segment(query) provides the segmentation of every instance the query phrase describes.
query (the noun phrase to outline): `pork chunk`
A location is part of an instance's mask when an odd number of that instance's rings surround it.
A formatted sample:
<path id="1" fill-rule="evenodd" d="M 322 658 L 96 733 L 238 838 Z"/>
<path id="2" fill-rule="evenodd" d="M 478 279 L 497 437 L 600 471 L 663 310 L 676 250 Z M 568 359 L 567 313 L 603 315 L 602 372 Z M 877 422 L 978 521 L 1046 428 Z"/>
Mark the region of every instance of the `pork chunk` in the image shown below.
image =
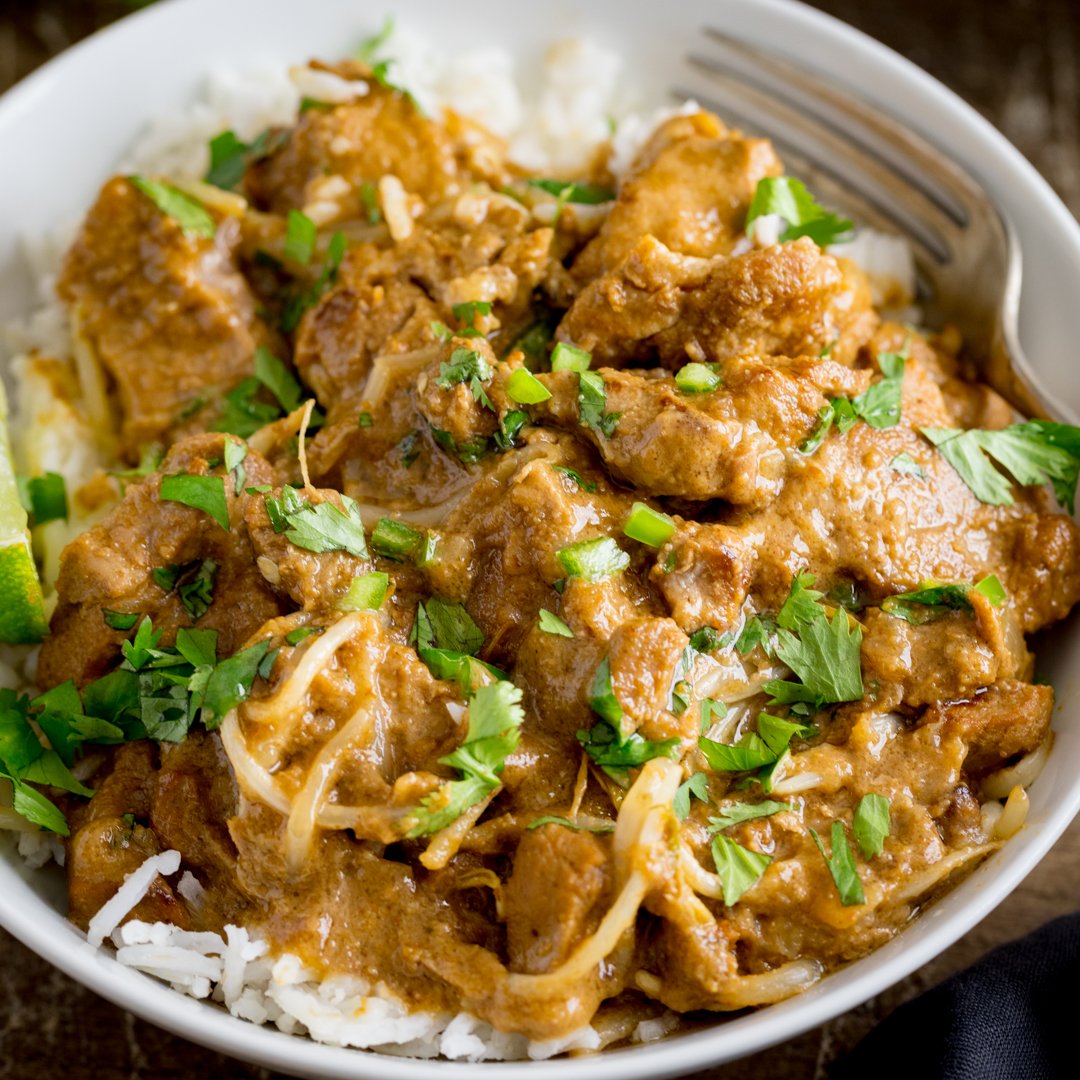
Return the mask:
<path id="1" fill-rule="evenodd" d="M 126 179 L 118 176 L 104 185 L 67 257 L 58 284 L 59 295 L 73 310 L 79 331 L 93 349 L 116 386 L 122 413 L 122 441 L 127 454 L 137 457 L 139 446 L 168 438 L 183 428 L 184 411 L 218 400 L 222 393 L 252 374 L 254 353 L 259 344 L 277 349 L 277 339 L 256 314 L 256 299 L 233 260 L 240 230 L 232 218 L 218 220 L 213 238 L 190 235 Z"/>
<path id="2" fill-rule="evenodd" d="M 747 138 L 724 125 L 714 114 L 705 111 L 672 118 L 658 127 L 638 155 L 619 188 L 618 197 L 597 238 L 586 248 L 573 267 L 574 277 L 583 282 L 615 269 L 628 255 L 642 235 L 651 235 L 672 250 L 684 254 L 705 257 L 729 253 L 742 230 L 758 180 L 781 173 L 783 167 L 767 140 Z M 670 194 L 677 188 L 677 200 Z"/>
<path id="3" fill-rule="evenodd" d="M 559 326 L 558 337 L 593 352 L 594 365 L 621 366 L 629 361 L 654 359 L 674 370 L 691 361 L 717 361 L 736 356 L 816 356 L 825 352 L 841 363 L 850 364 L 877 324 L 866 280 L 854 265 L 824 253 L 808 238 L 728 257 L 704 260 L 674 253 L 652 237 L 643 238 L 621 264 L 585 287 Z"/>
<path id="4" fill-rule="evenodd" d="M 228 532 L 204 511 L 160 497 L 162 477 L 173 474 L 220 475 L 225 436 L 209 434 L 187 437 L 172 448 L 157 472 L 140 483 L 130 485 L 123 500 L 97 525 L 78 536 L 62 553 L 57 584 L 59 602 L 51 622 L 51 632 L 42 648 L 38 677 L 45 688 L 73 678 L 79 686 L 105 673 L 119 654 L 121 643 L 128 635 L 104 625 L 102 609 L 149 616 L 169 644 L 179 627 L 194 625 L 218 631 L 218 653 L 224 657 L 237 650 L 260 625 L 280 612 L 280 605 L 256 567 L 253 549 L 243 525 L 242 500 L 235 497 L 233 477 L 223 478 L 231 526 Z M 185 608 L 178 590 L 166 591 L 152 576 L 156 568 L 202 568 L 207 561 L 214 563 L 212 601 L 204 616 L 195 620 Z M 248 484 L 272 483 L 271 469 L 251 450 L 244 461 Z"/>
<path id="5" fill-rule="evenodd" d="M 506 886 L 505 909 L 510 970 L 538 975 L 556 968 L 599 925 L 611 887 L 610 842 L 592 834 L 574 831 L 558 825 L 545 825 L 524 833 L 514 858 L 513 872 Z"/>

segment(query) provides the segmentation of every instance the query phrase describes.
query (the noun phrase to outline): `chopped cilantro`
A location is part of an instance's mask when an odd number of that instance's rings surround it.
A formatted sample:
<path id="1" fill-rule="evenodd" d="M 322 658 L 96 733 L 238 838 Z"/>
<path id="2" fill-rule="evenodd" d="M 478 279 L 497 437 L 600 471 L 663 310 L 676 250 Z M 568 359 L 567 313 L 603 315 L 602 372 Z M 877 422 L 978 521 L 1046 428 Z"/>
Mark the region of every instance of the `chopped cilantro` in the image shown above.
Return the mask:
<path id="1" fill-rule="evenodd" d="M 746 821 L 767 817 L 779 812 L 795 810 L 793 806 L 787 803 L 766 800 L 757 804 L 737 803 L 721 805 L 719 814 L 709 818 L 709 831 L 715 834 Z"/>
<path id="2" fill-rule="evenodd" d="M 691 807 L 691 796 L 695 797 L 700 801 L 708 803 L 709 799 L 708 776 L 703 772 L 696 772 L 680 784 L 673 799 L 672 806 L 674 814 L 679 821 L 684 821 L 689 815 Z"/>
<path id="3" fill-rule="evenodd" d="M 981 502 L 993 505 L 1011 505 L 1014 501 L 1007 476 L 1022 486 L 1040 485 L 1050 482 L 1059 502 L 1071 515 L 1074 511 L 1077 481 L 1080 470 L 1080 428 L 1045 420 L 1031 420 L 1011 425 L 1001 430 L 920 428 L 921 433 L 936 447 Z M 1005 470 L 1005 476 L 994 467 L 994 462 Z"/>
<path id="4" fill-rule="evenodd" d="M 226 532 L 230 530 L 228 507 L 225 491 L 224 479 L 220 476 L 191 475 L 182 473 L 162 476 L 160 487 L 160 498 L 164 501 L 174 501 L 205 512 L 217 522 Z"/>
<path id="5" fill-rule="evenodd" d="M 604 657 L 597 669 L 589 692 L 589 705 L 600 719 L 590 730 L 578 730 L 577 737 L 591 758 L 609 775 L 624 787 L 629 783 L 629 768 L 641 766 L 654 758 L 675 756 L 679 740 L 648 741 L 636 733 L 626 734 L 623 727 L 623 711 L 615 693 L 611 678 L 609 657 Z"/>
<path id="6" fill-rule="evenodd" d="M 524 717 L 521 689 L 508 681 L 499 681 L 476 689 L 469 703 L 467 736 L 461 746 L 439 761 L 460 771 L 461 778 L 443 784 L 441 788 L 423 799 L 408 835 L 418 837 L 438 832 L 451 824 L 470 807 L 481 801 L 500 786 L 499 776 L 508 757 L 517 746 Z"/>
<path id="7" fill-rule="evenodd" d="M 950 610 L 973 610 L 970 594 L 977 591 L 997 607 L 1005 601 L 1007 595 L 996 576 L 988 575 L 975 585 L 957 584 L 949 585 L 926 581 L 918 590 L 885 598 L 881 604 L 881 609 L 891 615 L 917 625 L 933 621 L 942 617 Z"/>
<path id="8" fill-rule="evenodd" d="M 470 349 L 459 347 L 452 351 L 449 362 L 442 363 L 435 385 L 447 389 L 462 383 L 468 383 L 474 399 L 492 411 L 496 411 L 482 384 L 492 378 L 492 370 L 490 364 L 480 353 Z"/>
<path id="9" fill-rule="evenodd" d="M 927 474 L 924 468 L 917 463 L 908 452 L 904 452 L 897 455 L 890 461 L 890 468 L 899 473 L 907 475 L 911 475 L 921 480 L 927 479 Z"/>
<path id="10" fill-rule="evenodd" d="M 601 825 L 597 824 L 589 825 L 578 823 L 563 817 L 552 815 L 545 815 L 535 819 L 526 826 L 526 830 L 530 831 L 549 824 L 561 826 L 576 831 L 583 831 L 595 833 L 607 833 L 614 832 L 616 827 L 614 823 Z"/>
<path id="11" fill-rule="evenodd" d="M 731 907 L 758 881 L 772 861 L 773 857 L 750 850 L 723 835 L 715 835 L 711 847 L 717 874 L 721 881 L 724 904 Z"/>
<path id="12" fill-rule="evenodd" d="M 832 856 L 827 855 L 818 833 L 814 829 L 809 830 L 814 841 L 826 862 L 839 894 L 842 906 L 860 905 L 866 902 L 862 885 L 842 823 L 838 821 L 833 821 L 831 831 Z"/>
<path id="13" fill-rule="evenodd" d="M 314 504 L 301 500 L 292 488 L 284 488 L 280 500 L 268 495 L 264 500 L 275 531 L 284 532 L 287 538 L 298 547 L 318 553 L 342 549 L 360 558 L 369 557 L 362 518 L 357 504 L 347 496 L 340 495 L 342 509 L 329 500 Z"/>
<path id="14" fill-rule="evenodd" d="M 290 631 L 285 635 L 284 640 L 288 645 L 293 646 L 297 645 L 310 636 L 322 634 L 326 628 L 319 626 L 301 626 Z"/>
<path id="15" fill-rule="evenodd" d="M 328 245 L 326 257 L 321 271 L 315 282 L 305 289 L 294 290 L 287 302 L 281 316 L 281 327 L 287 334 L 296 330 L 305 311 L 316 304 L 335 281 L 347 247 L 346 235 L 340 231 L 333 234 Z"/>
<path id="16" fill-rule="evenodd" d="M 589 493 L 595 493 L 597 489 L 596 483 L 585 481 L 577 471 L 571 468 L 557 465 L 551 467 L 556 471 L 568 476 L 579 488 Z"/>
<path id="17" fill-rule="evenodd" d="M 614 200 L 615 192 L 608 188 L 588 183 L 576 183 L 555 179 L 533 178 L 527 181 L 528 185 L 547 192 L 563 202 L 585 205 L 597 205 Z"/>
<path id="18" fill-rule="evenodd" d="M 539 609 L 538 623 L 540 631 L 556 636 L 571 638 L 575 636 L 570 627 L 563 620 L 546 609 Z"/>
<path id="19" fill-rule="evenodd" d="M 310 262 L 314 253 L 317 237 L 317 230 L 314 221 L 298 210 L 290 209 L 286 217 L 286 231 L 283 250 L 285 258 L 305 266 Z"/>
<path id="20" fill-rule="evenodd" d="M 826 210 L 820 206 L 799 180 L 791 177 L 766 177 L 758 182 L 745 223 L 747 231 L 757 217 L 773 214 L 780 215 L 788 224 L 780 238 L 784 242 L 808 236 L 823 248 L 848 235 L 854 227 L 852 222 Z"/>
<path id="21" fill-rule="evenodd" d="M 112 629 L 123 632 L 131 630 L 140 619 L 140 613 L 125 613 L 105 608 L 101 608 L 105 625 Z"/>
<path id="22" fill-rule="evenodd" d="M 864 858 L 871 859 L 882 852 L 885 839 L 890 835 L 890 804 L 888 799 L 876 793 L 867 793 L 861 799 L 855 811 L 852 830 Z"/>
<path id="23" fill-rule="evenodd" d="M 216 229 L 214 219 L 202 204 L 171 184 L 138 176 L 129 176 L 128 180 L 134 187 L 149 198 L 162 213 L 176 221 L 185 235 L 190 238 L 213 238 Z"/>
<path id="24" fill-rule="evenodd" d="M 605 412 L 607 401 L 605 384 L 602 375 L 597 372 L 580 371 L 578 395 L 580 425 L 588 427 L 608 438 L 612 436 L 622 414 Z"/>
<path id="25" fill-rule="evenodd" d="M 54 472 L 47 472 L 42 475 L 28 478 L 18 477 L 19 494 L 24 507 L 31 516 L 31 525 L 36 527 L 54 520 L 67 520 L 69 515 L 68 500 L 65 481 L 62 475 Z"/>

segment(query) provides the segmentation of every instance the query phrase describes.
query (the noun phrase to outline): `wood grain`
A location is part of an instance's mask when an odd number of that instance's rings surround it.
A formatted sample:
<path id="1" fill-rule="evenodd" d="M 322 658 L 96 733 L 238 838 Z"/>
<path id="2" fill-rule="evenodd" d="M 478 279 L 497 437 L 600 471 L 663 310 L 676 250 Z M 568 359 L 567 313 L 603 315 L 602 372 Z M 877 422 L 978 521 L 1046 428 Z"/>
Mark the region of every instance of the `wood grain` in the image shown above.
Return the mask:
<path id="1" fill-rule="evenodd" d="M 884 41 L 957 91 L 1005 133 L 1049 180 L 1075 214 L 1080 214 L 1080 5 L 1073 0 L 908 0 L 904 3 L 870 3 L 865 0 L 818 0 L 815 5 Z M 61 1072 L 66 1080 L 177 1080 L 200 1076 L 271 1079 L 266 1071 L 234 1061 L 181 1040 L 114 1007 L 73 982 L 0 931 L 0 1080 L 51 1080 Z M 1058 915 L 1074 910 L 1080 893 L 1080 821 L 1071 828 L 1028 879 L 998 909 L 951 949 L 887 992 L 818 1029 L 744 1061 L 703 1072 L 697 1080 L 735 1080 L 754 1075 L 784 1080 L 824 1080 L 830 1065 L 899 1004 L 975 960 L 993 946 L 1023 934 Z M 137 6 L 129 0 L 0 0 L 0 91 L 52 55 Z"/>

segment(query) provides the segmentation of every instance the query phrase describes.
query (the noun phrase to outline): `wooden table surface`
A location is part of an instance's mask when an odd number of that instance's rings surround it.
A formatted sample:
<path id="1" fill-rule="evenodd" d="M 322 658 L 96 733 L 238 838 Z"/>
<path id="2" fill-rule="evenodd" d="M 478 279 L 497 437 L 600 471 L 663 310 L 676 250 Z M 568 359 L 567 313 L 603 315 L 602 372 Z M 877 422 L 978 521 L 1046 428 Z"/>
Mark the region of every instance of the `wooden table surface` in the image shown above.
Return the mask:
<path id="1" fill-rule="evenodd" d="M 1080 4 L 1073 0 L 911 0 L 901 3 L 867 0 L 816 0 L 815 5 L 877 37 L 932 73 L 973 104 L 1011 139 L 1050 181 L 1075 214 L 1080 215 Z M 66 1080 L 165 1080 L 203 1076 L 272 1079 L 265 1070 L 236 1062 L 178 1039 L 112 1006 L 62 975 L 0 930 L 0 1080 L 51 1080 L 62 1072 Z M 968 964 L 995 945 L 1025 933 L 1056 916 L 1074 910 L 1080 900 L 1080 820 L 1013 895 L 959 943 L 891 990 L 816 1030 L 745 1061 L 700 1074 L 699 1080 L 730 1080 L 752 1075 L 782 1080 L 817 1080 L 827 1075 L 829 1065 L 896 1006 Z M 138 5 L 138 0 L 1 0 L 0 5 L 0 91 L 69 44 Z"/>

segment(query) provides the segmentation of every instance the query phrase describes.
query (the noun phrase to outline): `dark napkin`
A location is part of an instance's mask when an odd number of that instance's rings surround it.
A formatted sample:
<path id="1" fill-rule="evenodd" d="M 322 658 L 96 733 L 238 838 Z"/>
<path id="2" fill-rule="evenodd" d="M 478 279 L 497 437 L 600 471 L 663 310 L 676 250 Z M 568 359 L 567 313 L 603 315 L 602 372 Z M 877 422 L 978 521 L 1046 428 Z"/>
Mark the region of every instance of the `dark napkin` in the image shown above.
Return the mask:
<path id="1" fill-rule="evenodd" d="M 1080 921 L 1079 913 L 1056 919 L 1023 939 L 998 947 L 972 966 L 896 1010 L 831 1070 L 831 1080 L 971 1080 L 1076 1080 L 1080 1073 L 1077 1043 L 1080 1033 Z"/>

